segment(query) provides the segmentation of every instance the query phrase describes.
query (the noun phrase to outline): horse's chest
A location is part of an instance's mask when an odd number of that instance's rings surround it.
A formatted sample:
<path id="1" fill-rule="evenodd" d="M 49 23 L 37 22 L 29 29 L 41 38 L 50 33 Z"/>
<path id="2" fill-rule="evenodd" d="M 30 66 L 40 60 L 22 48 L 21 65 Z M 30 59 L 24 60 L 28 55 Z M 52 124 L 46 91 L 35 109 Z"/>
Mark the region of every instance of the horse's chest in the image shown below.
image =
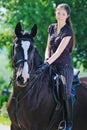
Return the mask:
<path id="1" fill-rule="evenodd" d="M 18 122 L 21 118 L 20 117 L 21 113 L 20 115 L 20 104 L 14 100 L 13 99 L 9 102 L 8 109 L 9 116 L 11 120 L 11 121 L 15 123 L 16 124 L 18 124 Z"/>

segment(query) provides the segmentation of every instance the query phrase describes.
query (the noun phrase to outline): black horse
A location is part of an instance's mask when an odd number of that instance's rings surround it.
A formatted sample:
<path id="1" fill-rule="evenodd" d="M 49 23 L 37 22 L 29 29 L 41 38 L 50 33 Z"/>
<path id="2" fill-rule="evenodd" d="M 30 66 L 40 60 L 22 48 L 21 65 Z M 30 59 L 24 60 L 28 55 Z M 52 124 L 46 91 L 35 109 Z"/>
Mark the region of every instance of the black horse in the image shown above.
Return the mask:
<path id="1" fill-rule="evenodd" d="M 73 130 L 87 130 L 87 83 L 86 85 L 87 81 L 86 83 L 87 79 L 87 78 L 82 77 L 84 78 L 82 78 L 81 76 L 80 81 L 80 85 L 76 88 L 75 92 L 76 90 L 76 99 L 73 109 L 74 109 L 73 112 Z"/>
<path id="2" fill-rule="evenodd" d="M 11 122 L 11 130 L 57 130 L 58 127 L 60 122 L 63 120 L 63 109 L 61 103 L 63 103 L 63 99 L 62 101 L 61 99 L 59 103 L 56 103 L 53 97 L 54 97 L 52 92 L 53 90 L 51 79 L 51 69 L 49 68 L 43 72 L 38 74 L 36 72 L 37 68 L 43 63 L 43 61 L 34 44 L 34 38 L 37 32 L 37 27 L 35 24 L 32 28 L 30 33 L 27 32 L 23 30 L 20 23 L 19 22 L 16 26 L 15 31 L 16 36 L 15 36 L 13 48 L 12 62 L 13 62 L 14 71 L 13 86 L 14 84 L 13 93 L 8 104 L 8 111 Z M 78 125 L 78 119 L 76 116 L 78 112 L 77 110 L 78 106 L 78 99 L 79 101 L 78 94 L 78 90 L 77 92 L 77 101 L 75 107 L 73 119 L 74 124 L 73 126 L 73 130 L 87 130 L 87 128 L 86 126 L 81 129 L 80 125 Z M 62 82 L 60 82 L 60 86 L 62 86 Z M 81 87 L 82 89 L 84 88 L 82 87 Z M 62 100 L 62 95 L 61 98 Z M 66 122 L 61 122 L 64 123 Z"/>
<path id="3" fill-rule="evenodd" d="M 14 77 L 13 82 L 14 86 L 13 93 L 8 105 L 8 110 L 9 116 L 11 120 L 11 130 L 44 130 L 48 129 L 50 125 L 49 125 L 56 107 L 56 103 L 53 98 L 51 86 L 53 86 L 51 84 L 49 71 L 44 71 L 44 72 L 39 74 L 35 73 L 39 65 L 40 65 L 43 63 L 42 59 L 37 50 L 34 44 L 34 38 L 37 32 L 37 27 L 35 24 L 32 29 L 30 33 L 23 31 L 20 23 L 19 22 L 16 26 L 15 31 L 16 36 L 14 40 L 13 50 L 13 54 L 12 58 L 14 69 Z M 62 119 L 60 117 L 60 120 L 55 121 L 55 126 L 54 124 L 51 129 L 56 130 L 58 126 L 58 122 Z"/>

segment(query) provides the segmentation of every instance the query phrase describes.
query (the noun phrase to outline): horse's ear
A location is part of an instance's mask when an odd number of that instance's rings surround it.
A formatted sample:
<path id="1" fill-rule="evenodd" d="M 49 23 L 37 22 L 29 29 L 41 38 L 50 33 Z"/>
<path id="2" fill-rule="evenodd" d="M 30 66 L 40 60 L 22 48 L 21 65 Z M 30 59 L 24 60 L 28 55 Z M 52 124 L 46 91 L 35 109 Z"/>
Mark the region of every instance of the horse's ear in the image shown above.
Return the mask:
<path id="1" fill-rule="evenodd" d="M 30 35 L 33 37 L 35 37 L 37 32 L 37 25 L 35 23 L 33 27 L 32 27 Z"/>
<path id="2" fill-rule="evenodd" d="M 20 22 L 18 22 L 15 28 L 15 32 L 16 36 L 20 36 L 21 35 L 22 27 Z"/>

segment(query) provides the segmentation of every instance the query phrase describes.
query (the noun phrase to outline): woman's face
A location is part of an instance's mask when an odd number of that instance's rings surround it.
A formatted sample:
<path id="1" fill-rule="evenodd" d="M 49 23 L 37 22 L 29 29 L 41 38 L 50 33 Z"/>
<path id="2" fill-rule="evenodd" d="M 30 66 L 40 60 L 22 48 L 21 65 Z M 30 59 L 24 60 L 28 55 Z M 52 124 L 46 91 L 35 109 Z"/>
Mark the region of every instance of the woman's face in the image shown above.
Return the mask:
<path id="1" fill-rule="evenodd" d="M 66 22 L 66 20 L 69 16 L 64 8 L 60 8 L 56 10 L 56 17 L 57 21 L 62 22 Z"/>

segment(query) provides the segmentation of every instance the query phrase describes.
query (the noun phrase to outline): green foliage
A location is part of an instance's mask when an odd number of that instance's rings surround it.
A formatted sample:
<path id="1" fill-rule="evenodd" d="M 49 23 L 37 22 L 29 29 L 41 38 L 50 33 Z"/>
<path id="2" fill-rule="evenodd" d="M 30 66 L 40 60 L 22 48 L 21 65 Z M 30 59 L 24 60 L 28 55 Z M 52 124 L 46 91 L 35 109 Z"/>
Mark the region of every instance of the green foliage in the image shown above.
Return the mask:
<path id="1" fill-rule="evenodd" d="M 4 90 L 2 89 L 7 86 L 7 85 L 4 79 L 2 79 L 4 78 L 0 76 L 0 90 Z"/>
<path id="2" fill-rule="evenodd" d="M 9 96 L 5 95 L 1 95 L 3 96 L 0 95 L 0 109 L 1 108 L 4 102 L 8 102 Z"/>
<path id="3" fill-rule="evenodd" d="M 6 28 L 7 29 L 2 29 L 3 26 L 1 26 L 0 42 L 1 43 L 0 46 L 1 47 L 5 45 L 8 47 L 8 51 L 11 46 L 12 46 L 12 42 L 13 38 L 15 25 L 17 24 L 20 20 L 23 26 L 26 30 L 30 30 L 33 25 L 34 24 L 36 23 L 38 27 L 38 32 L 36 37 L 35 40 L 36 45 L 39 51 L 43 58 L 44 58 L 44 53 L 46 46 L 47 42 L 47 38 L 48 32 L 47 33 L 48 27 L 51 23 L 56 22 L 55 17 L 55 5 L 57 5 L 60 3 L 64 2 L 69 4 L 71 8 L 71 17 L 76 38 L 76 46 L 72 54 L 75 68 L 76 66 L 78 67 L 82 65 L 85 68 L 87 68 L 86 63 L 87 65 L 87 45 L 86 40 L 87 20 L 86 16 L 87 12 L 87 1 L 83 0 L 72 0 L 74 1 L 68 0 L 32 0 L 34 1 L 30 0 L 1 0 L 0 3 L 1 7 L 3 7 L 6 9 L 5 11 L 1 13 L 1 18 L 3 17 L 3 19 L 1 19 L 1 24 L 4 22 L 4 28 Z"/>
<path id="4" fill-rule="evenodd" d="M 10 119 L 6 117 L 0 116 L 0 123 L 1 123 L 5 125 L 10 125 L 11 124 Z"/>
<path id="5" fill-rule="evenodd" d="M 9 67 L 8 66 L 8 52 L 7 51 L 9 50 L 10 52 L 10 49 L 6 49 L 2 49 L 2 51 L 0 51 L 0 82 L 2 82 L 4 79 L 4 83 L 1 83 L 0 84 L 0 88 L 1 90 L 2 86 L 4 86 L 5 83 L 6 85 L 6 82 L 9 82 L 11 75 L 12 72 L 11 71 Z M 8 84 L 9 83 L 7 83 L 7 84 Z"/>
<path id="6" fill-rule="evenodd" d="M 4 102 L 8 102 L 9 96 L 8 95 L 4 93 L 5 94 L 2 93 L 4 89 L 5 90 L 7 88 L 7 84 L 5 80 L 4 81 L 3 77 L 0 76 L 0 108 L 1 108 Z"/>
<path id="7" fill-rule="evenodd" d="M 33 25 L 34 24 L 36 23 L 38 27 L 38 32 L 37 36 L 35 40 L 35 42 L 43 57 L 44 57 L 44 52 L 46 47 L 47 39 L 47 30 L 50 23 L 52 23 L 54 18 L 53 17 L 49 17 L 51 16 L 54 9 L 53 8 L 53 2 L 49 1 L 48 2 L 44 1 L 41 0 L 36 2 L 37 1 L 29 1 L 25 0 L 25 2 L 21 0 L 13 1 L 12 0 L 8 2 L 8 5 L 6 1 L 2 1 L 2 5 L 6 8 L 7 12 L 4 15 L 4 17 L 7 19 L 4 21 L 8 28 L 9 25 L 10 27 L 11 32 L 13 28 L 14 31 L 15 26 L 17 23 L 17 22 L 21 21 L 21 22 L 26 30 L 30 30 Z M 10 41 L 9 43 L 12 43 L 9 39 L 8 41 Z M 12 33 L 10 36 L 12 37 Z M 50 18 L 49 20 L 47 19 Z"/>

